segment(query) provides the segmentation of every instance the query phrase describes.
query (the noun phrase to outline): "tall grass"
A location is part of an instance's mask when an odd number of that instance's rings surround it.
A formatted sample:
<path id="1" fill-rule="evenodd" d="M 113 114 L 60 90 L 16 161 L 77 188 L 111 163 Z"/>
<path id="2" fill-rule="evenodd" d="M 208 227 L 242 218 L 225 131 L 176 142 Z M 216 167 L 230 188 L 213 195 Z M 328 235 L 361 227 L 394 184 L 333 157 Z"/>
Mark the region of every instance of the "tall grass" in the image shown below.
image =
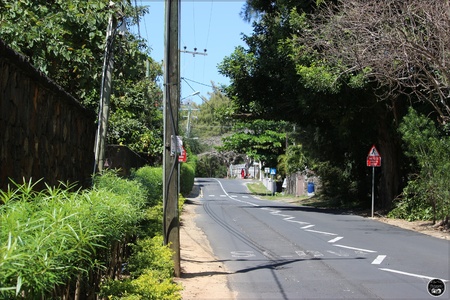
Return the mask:
<path id="1" fill-rule="evenodd" d="M 78 299 L 94 299 L 100 288 L 100 283 L 108 279 L 115 279 L 121 276 L 122 267 L 132 254 L 132 246 L 143 232 L 151 230 L 147 211 L 158 204 L 160 200 L 149 199 L 149 189 L 144 187 L 142 180 L 130 180 L 119 178 L 115 173 L 106 173 L 94 179 L 94 187 L 89 190 L 74 190 L 73 186 L 61 184 L 57 187 L 48 187 L 42 191 L 35 191 L 33 183 L 27 182 L 20 184 L 13 183 L 7 191 L 0 193 L 0 299 L 47 299 L 51 298 Z"/>

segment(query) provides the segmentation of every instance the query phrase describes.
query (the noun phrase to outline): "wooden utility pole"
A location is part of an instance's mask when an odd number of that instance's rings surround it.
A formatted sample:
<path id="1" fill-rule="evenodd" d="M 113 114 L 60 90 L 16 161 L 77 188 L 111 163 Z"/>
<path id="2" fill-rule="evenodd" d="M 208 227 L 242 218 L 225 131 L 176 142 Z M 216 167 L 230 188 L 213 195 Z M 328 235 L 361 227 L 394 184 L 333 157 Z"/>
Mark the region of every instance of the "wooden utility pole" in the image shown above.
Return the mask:
<path id="1" fill-rule="evenodd" d="M 99 110 L 98 115 L 98 126 L 96 134 L 94 149 L 95 163 L 93 173 L 102 172 L 105 162 L 106 137 L 107 135 L 110 104 L 110 99 L 112 88 L 112 78 L 114 63 L 113 46 L 116 34 L 123 35 L 125 34 L 126 28 L 124 21 L 124 8 L 123 4 L 120 9 L 115 8 L 116 4 L 111 1 L 108 7 L 112 11 L 107 28 L 106 37 L 106 41 L 101 85 Z M 117 29 L 118 21 L 122 22 L 121 29 Z"/>
<path id="2" fill-rule="evenodd" d="M 178 134 L 178 113 L 180 100 L 179 43 L 179 34 L 180 28 L 179 24 L 180 0 L 166 0 L 165 5 L 165 44 L 164 67 L 164 139 L 163 168 L 163 225 L 164 243 L 172 248 L 175 268 L 175 276 L 179 278 L 181 274 L 180 261 L 179 213 L 178 206 L 178 188 L 179 184 L 178 175 L 178 151 L 181 147 L 177 138 Z"/>

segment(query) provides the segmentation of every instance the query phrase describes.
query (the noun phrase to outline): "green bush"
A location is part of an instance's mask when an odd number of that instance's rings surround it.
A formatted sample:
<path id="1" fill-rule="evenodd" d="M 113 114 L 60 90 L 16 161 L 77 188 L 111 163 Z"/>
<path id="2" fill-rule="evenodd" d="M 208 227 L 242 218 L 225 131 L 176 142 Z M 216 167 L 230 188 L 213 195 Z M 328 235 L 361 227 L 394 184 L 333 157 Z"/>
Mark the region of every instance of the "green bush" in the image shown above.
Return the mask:
<path id="1" fill-rule="evenodd" d="M 101 281 L 112 282 L 120 275 L 122 263 L 129 259 L 129 244 L 144 232 L 143 237 L 161 235 L 162 229 L 162 211 L 161 194 L 162 178 L 161 171 L 153 170 L 147 174 L 148 170 L 136 171 L 138 180 L 130 180 L 119 178 L 115 173 L 107 172 L 95 178 L 92 190 L 73 191 L 73 187 L 65 185 L 50 187 L 43 191 L 34 191 L 33 183 L 14 184 L 14 187 L 0 193 L 0 244 L 0 298 L 6 299 L 21 298 L 19 299 L 56 298 L 77 293 L 83 298 L 96 291 Z M 154 263 L 147 259 L 145 264 L 153 266 L 154 270 L 136 272 L 140 277 L 133 278 L 129 286 L 143 296 L 135 299 L 154 299 L 150 294 L 169 299 L 174 296 L 166 296 L 179 288 L 171 283 L 170 256 L 158 247 L 162 247 L 161 237 L 150 242 L 145 238 L 132 248 L 137 258 L 143 252 L 153 253 Z M 152 279 L 155 286 L 145 287 L 142 282 Z M 148 195 L 152 195 L 158 200 L 154 206 Z M 165 280 L 156 281 L 163 273 Z"/>
<path id="2" fill-rule="evenodd" d="M 181 163 L 180 174 L 180 193 L 184 196 L 188 196 L 189 194 L 192 190 L 194 184 L 195 176 L 195 169 L 191 164 L 187 163 L 183 163 L 182 165 Z"/>
<path id="3" fill-rule="evenodd" d="M 147 166 L 137 170 L 137 171 L 133 173 L 133 178 L 139 182 L 143 185 L 147 192 L 147 197 L 148 205 L 155 205 L 162 201 L 163 195 L 163 169 L 160 167 L 153 167 Z"/>
<path id="4" fill-rule="evenodd" d="M 167 246 L 163 246 L 163 240 L 161 236 L 157 236 L 153 238 L 148 238 L 138 241 L 133 248 L 133 254 L 130 258 L 127 267 L 130 273 L 129 277 L 123 280 L 107 281 L 102 285 L 101 289 L 100 296 L 112 299 L 172 299 L 174 300 L 181 299 L 179 292 L 182 288 L 172 281 L 173 269 L 172 251 Z"/>
<path id="5" fill-rule="evenodd" d="M 338 207 L 350 207 L 355 204 L 351 200 L 356 198 L 357 189 L 356 184 L 350 177 L 351 172 L 345 170 L 340 167 L 336 166 L 329 162 L 322 162 L 317 164 L 316 169 L 317 175 L 320 175 L 322 187 L 320 196 L 324 198 L 322 199 L 329 201 L 331 205 Z"/>
<path id="6" fill-rule="evenodd" d="M 436 124 L 429 118 L 416 112 L 414 109 L 410 108 L 399 127 L 399 131 L 405 144 L 406 154 L 412 159 L 413 163 L 412 167 L 416 175 L 410 179 L 402 194 L 402 202 L 397 204 L 397 208 L 392 211 L 390 215 L 412 220 L 421 219 L 431 219 L 435 222 L 440 219 L 448 224 L 450 216 L 450 190 L 448 184 L 450 180 L 450 153 L 448 150 L 450 147 L 450 139 L 444 129 Z"/>

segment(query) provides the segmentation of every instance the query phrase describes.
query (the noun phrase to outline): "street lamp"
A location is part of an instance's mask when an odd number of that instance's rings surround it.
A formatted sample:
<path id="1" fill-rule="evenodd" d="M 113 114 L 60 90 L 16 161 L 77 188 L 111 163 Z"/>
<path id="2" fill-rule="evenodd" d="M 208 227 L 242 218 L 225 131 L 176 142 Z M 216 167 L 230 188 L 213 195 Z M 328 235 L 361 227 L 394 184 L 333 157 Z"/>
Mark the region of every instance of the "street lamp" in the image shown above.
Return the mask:
<path id="1" fill-rule="evenodd" d="M 187 98 L 197 95 L 201 94 L 200 93 L 199 91 L 196 91 L 190 95 L 184 97 L 179 100 L 181 101 Z"/>

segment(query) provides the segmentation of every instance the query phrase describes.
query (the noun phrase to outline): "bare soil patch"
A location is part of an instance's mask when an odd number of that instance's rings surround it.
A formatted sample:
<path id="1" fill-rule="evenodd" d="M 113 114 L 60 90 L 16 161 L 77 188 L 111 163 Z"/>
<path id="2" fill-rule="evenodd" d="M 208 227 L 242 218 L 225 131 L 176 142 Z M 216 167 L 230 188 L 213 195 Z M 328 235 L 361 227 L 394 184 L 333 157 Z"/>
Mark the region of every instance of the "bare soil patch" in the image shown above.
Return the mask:
<path id="1" fill-rule="evenodd" d="M 228 287 L 227 275 L 229 274 L 226 270 L 224 264 L 217 259 L 214 255 L 206 235 L 195 225 L 195 207 L 201 203 L 197 200 L 193 199 L 189 199 L 185 203 L 181 217 L 180 238 L 181 266 L 182 276 L 175 280 L 183 286 L 182 299 L 217 299 L 235 299 L 234 295 Z"/>

